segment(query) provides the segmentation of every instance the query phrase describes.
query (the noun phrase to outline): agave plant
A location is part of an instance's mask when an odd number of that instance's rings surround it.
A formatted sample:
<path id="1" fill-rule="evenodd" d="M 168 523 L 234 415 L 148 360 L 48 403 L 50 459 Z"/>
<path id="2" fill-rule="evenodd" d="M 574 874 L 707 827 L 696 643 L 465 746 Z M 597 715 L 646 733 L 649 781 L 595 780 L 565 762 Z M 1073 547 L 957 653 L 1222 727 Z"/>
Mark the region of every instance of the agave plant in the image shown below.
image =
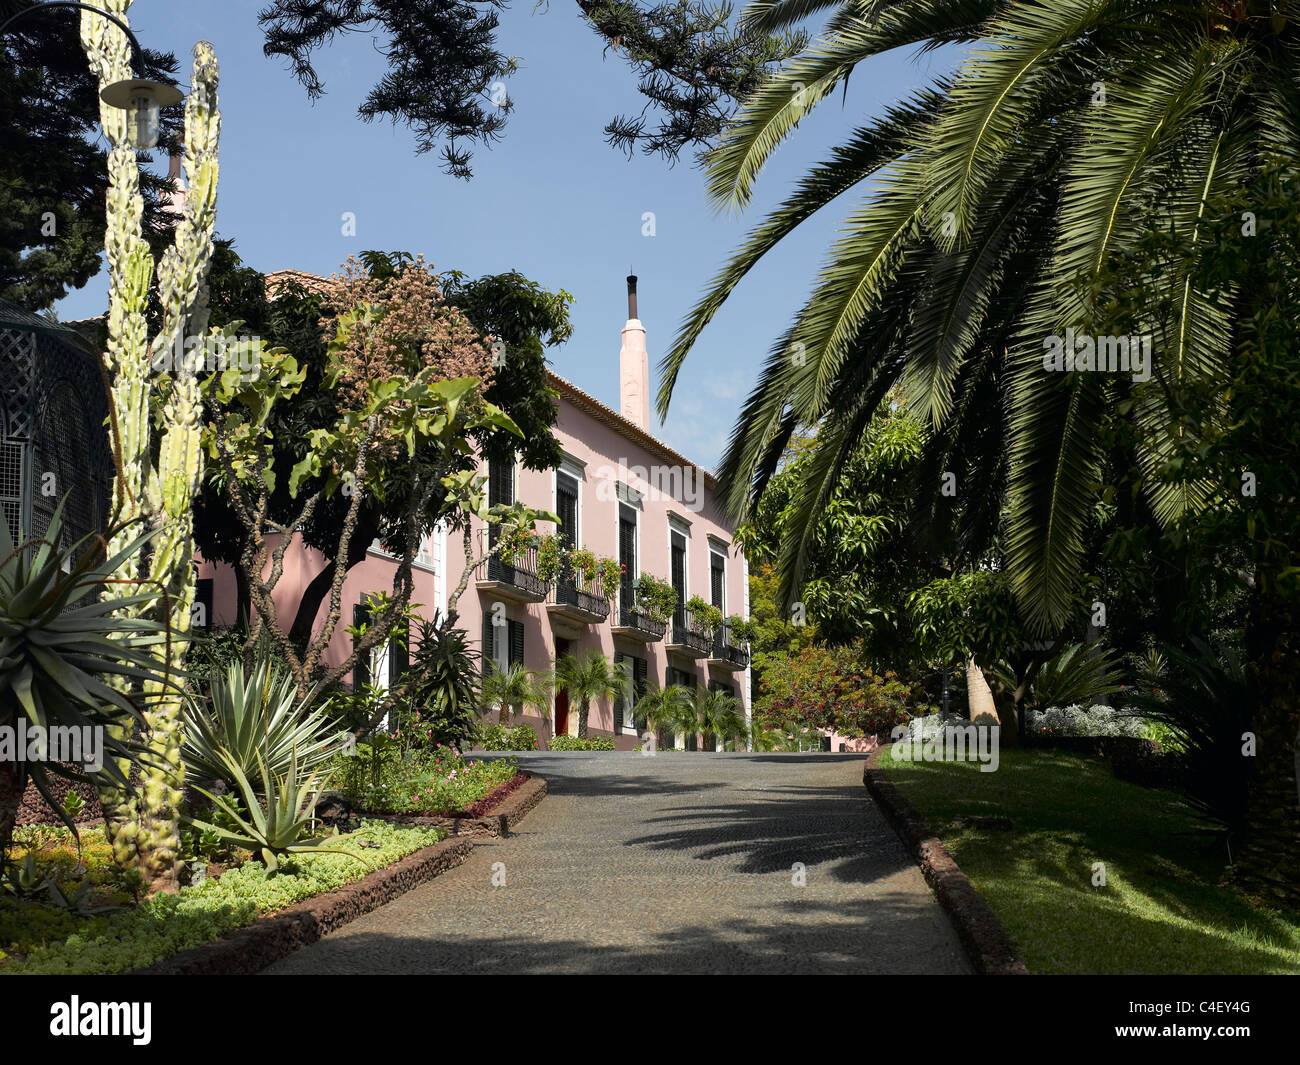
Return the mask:
<path id="1" fill-rule="evenodd" d="M 211 680 L 207 698 L 190 696 L 185 707 L 182 755 L 188 774 L 203 781 L 224 780 L 232 786 L 238 784 L 225 766 L 232 760 L 246 778 L 254 775 L 263 762 L 271 774 L 282 777 L 295 762 L 303 770 L 312 770 L 332 755 L 339 729 L 323 707 L 309 712 L 309 702 L 298 700 L 293 679 L 268 656 L 260 659 L 249 671 L 237 660 Z"/>
<path id="2" fill-rule="evenodd" d="M 161 623 L 133 615 L 130 609 L 158 598 L 153 590 L 106 600 L 100 590 L 153 535 L 142 535 L 108 560 L 103 560 L 102 542 L 93 536 L 66 545 L 61 505 L 54 515 L 44 537 L 15 546 L 7 523 L 0 519 L 0 724 L 13 725 L 21 715 L 53 736 L 53 729 L 77 729 L 80 736 L 95 734 L 103 737 L 103 764 L 98 773 L 125 787 L 130 760 L 140 761 L 143 749 L 134 734 L 145 730 L 143 685 L 175 690 L 162 654 L 170 635 Z M 74 834 L 76 829 L 51 791 L 51 774 L 75 779 L 77 773 L 53 761 L 17 759 L 0 761 L 0 848 L 8 842 L 28 778 Z"/>
<path id="3" fill-rule="evenodd" d="M 204 832 L 216 834 L 222 842 L 260 854 L 268 870 L 273 873 L 278 872 L 281 858 L 286 855 L 308 852 L 338 853 L 360 860 L 357 856 L 341 849 L 318 846 L 311 842 L 302 842 L 311 825 L 316 796 L 320 792 L 318 773 L 299 783 L 297 763 L 292 761 L 284 777 L 272 776 L 264 759 L 258 758 L 264 799 L 258 795 L 239 762 L 229 752 L 220 750 L 216 753 L 223 765 L 221 778 L 233 780 L 244 802 L 243 808 L 228 795 L 217 795 L 200 788 L 196 789 L 208 798 L 234 828 L 189 817 L 187 821 Z"/>

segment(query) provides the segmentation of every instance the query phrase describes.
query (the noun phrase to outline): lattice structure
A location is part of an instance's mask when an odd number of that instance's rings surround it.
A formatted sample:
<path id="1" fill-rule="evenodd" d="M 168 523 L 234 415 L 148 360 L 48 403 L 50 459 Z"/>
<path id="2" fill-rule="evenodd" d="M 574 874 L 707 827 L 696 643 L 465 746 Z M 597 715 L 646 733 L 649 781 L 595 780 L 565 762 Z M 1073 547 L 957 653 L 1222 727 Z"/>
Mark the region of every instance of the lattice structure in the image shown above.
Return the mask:
<path id="1" fill-rule="evenodd" d="M 98 356 L 76 331 L 0 301 L 0 507 L 12 534 L 43 535 L 59 502 L 64 504 L 66 541 L 71 543 L 93 532 L 103 532 L 107 521 L 113 470 L 105 423 L 109 408 Z"/>

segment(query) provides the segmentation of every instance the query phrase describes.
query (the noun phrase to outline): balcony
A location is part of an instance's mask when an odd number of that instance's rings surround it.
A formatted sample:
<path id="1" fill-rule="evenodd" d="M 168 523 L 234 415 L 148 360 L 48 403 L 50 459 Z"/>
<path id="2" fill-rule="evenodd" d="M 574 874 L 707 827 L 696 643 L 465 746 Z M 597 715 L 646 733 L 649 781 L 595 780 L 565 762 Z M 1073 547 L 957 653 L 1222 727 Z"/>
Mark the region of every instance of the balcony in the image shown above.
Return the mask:
<path id="1" fill-rule="evenodd" d="M 633 597 L 631 606 L 623 606 L 623 596 L 620 596 L 620 604 L 615 621 L 611 628 L 613 635 L 644 643 L 658 642 L 664 638 L 667 628 L 666 622 L 653 620 L 646 612 L 637 608 Z"/>
<path id="2" fill-rule="evenodd" d="M 679 606 L 673 618 L 671 635 L 666 646 L 667 651 L 695 659 L 704 658 L 713 650 L 713 639 L 698 624 L 689 610 Z"/>
<path id="3" fill-rule="evenodd" d="M 596 592 L 574 573 L 563 573 L 554 581 L 547 598 L 546 609 L 553 625 L 558 629 L 580 630 L 586 626 L 604 621 L 610 615 L 610 603 L 607 597 Z"/>
<path id="4" fill-rule="evenodd" d="M 750 663 L 750 654 L 747 648 L 735 643 L 729 624 L 724 623 L 715 634 L 707 665 L 711 667 L 734 672 L 746 669 Z"/>
<path id="5" fill-rule="evenodd" d="M 533 547 L 519 554 L 509 564 L 496 555 L 491 555 L 481 567 L 482 576 L 476 580 L 476 587 L 481 592 L 486 592 L 496 597 L 521 603 L 536 603 L 545 601 L 548 594 L 548 584 L 537 576 L 537 550 Z"/>

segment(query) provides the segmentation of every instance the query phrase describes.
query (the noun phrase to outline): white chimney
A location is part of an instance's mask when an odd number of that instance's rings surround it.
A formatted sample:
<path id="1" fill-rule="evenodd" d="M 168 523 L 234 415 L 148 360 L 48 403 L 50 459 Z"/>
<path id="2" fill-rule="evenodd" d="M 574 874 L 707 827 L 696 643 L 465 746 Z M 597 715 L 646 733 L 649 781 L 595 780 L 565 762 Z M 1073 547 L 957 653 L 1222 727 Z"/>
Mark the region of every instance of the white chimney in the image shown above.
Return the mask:
<path id="1" fill-rule="evenodd" d="M 648 359 L 644 327 L 638 317 L 636 284 L 637 279 L 634 274 L 627 277 L 628 295 L 628 319 L 622 331 L 622 344 L 620 352 L 620 414 L 644 430 L 649 430 L 649 382 Z"/>

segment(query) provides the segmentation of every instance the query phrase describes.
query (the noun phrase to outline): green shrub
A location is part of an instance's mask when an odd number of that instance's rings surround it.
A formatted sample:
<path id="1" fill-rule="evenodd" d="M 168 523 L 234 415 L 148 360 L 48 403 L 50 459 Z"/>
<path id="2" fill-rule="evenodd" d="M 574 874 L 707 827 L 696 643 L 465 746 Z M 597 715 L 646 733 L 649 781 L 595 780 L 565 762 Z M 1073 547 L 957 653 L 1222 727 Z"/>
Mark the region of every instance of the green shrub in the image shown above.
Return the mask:
<path id="1" fill-rule="evenodd" d="M 601 737 L 578 738 L 565 735 L 554 737 L 548 743 L 549 748 L 554 751 L 610 751 L 615 750 L 615 744 L 612 739 Z"/>
<path id="2" fill-rule="evenodd" d="M 437 810 L 454 811 L 478 801 L 516 774 L 517 766 L 513 759 L 487 761 L 466 759 L 450 748 L 437 748 L 430 752 L 404 752 L 392 738 L 380 736 L 371 744 L 358 744 L 353 756 L 339 758 L 344 794 L 353 806 L 366 810 L 400 813 Z"/>
<path id="3" fill-rule="evenodd" d="M 534 751 L 539 749 L 538 737 L 530 726 L 524 725 L 509 727 L 493 724 L 484 727 L 480 734 L 480 743 L 485 751 Z"/>
<path id="4" fill-rule="evenodd" d="M 161 893 L 128 908 L 86 919 L 46 906 L 15 904 L 0 898 L 0 951 L 0 973 L 47 974 L 107 974 L 145 967 L 176 952 L 211 941 L 266 914 L 279 911 L 296 902 L 334 889 L 363 876 L 371 866 L 388 865 L 445 837 L 441 830 L 397 827 L 379 821 L 366 821 L 358 831 L 330 841 L 342 853 L 308 854 L 298 858 L 292 871 L 272 876 L 263 864 L 252 860 L 215 878 L 182 888 L 175 896 Z"/>

